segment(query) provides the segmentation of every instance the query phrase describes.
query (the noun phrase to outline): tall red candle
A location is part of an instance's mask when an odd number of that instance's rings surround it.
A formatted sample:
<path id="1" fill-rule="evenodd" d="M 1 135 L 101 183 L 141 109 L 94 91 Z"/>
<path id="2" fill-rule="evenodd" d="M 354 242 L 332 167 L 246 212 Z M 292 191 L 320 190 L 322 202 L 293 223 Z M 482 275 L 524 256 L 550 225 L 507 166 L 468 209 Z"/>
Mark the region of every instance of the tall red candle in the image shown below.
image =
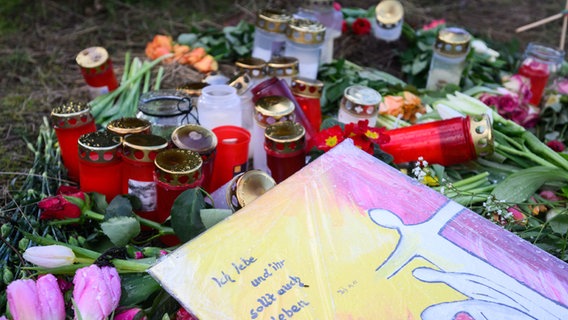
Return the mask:
<path id="1" fill-rule="evenodd" d="M 123 194 L 131 194 L 137 196 L 141 202 L 141 209 L 135 212 L 145 218 L 156 221 L 157 197 L 156 186 L 154 180 L 154 161 L 157 154 L 168 146 L 168 141 L 160 136 L 149 134 L 133 134 L 125 137 L 123 141 L 123 152 L 122 189 Z"/>
<path id="2" fill-rule="evenodd" d="M 107 131 L 98 131 L 82 135 L 78 141 L 78 148 L 80 176 L 80 187 L 83 192 L 96 192 L 105 195 L 107 202 L 111 202 L 113 198 L 121 193 L 121 189 L 120 185 L 122 164 L 120 151 L 121 139 L 119 136 Z"/>
<path id="3" fill-rule="evenodd" d="M 268 126 L 265 131 L 265 149 L 267 156 L 267 162 L 271 175 L 278 184 L 305 166 L 306 162 L 305 143 L 305 130 L 301 124 L 289 121 L 278 122 Z"/>
<path id="4" fill-rule="evenodd" d="M 323 82 L 306 78 L 297 77 L 292 79 L 292 92 L 298 103 L 304 112 L 315 132 L 319 132 L 322 121 L 321 104 L 320 100 L 323 88 Z"/>
<path id="5" fill-rule="evenodd" d="M 84 134 L 96 131 L 96 126 L 92 115 L 88 106 L 84 104 L 71 102 L 54 108 L 51 113 L 51 117 L 61 153 L 61 157 L 63 164 L 67 170 L 68 178 L 76 182 L 79 182 L 79 168 L 78 145 L 78 139 Z"/>
<path id="6" fill-rule="evenodd" d="M 428 162 L 447 166 L 466 162 L 491 153 L 493 149 L 493 142 L 492 127 L 486 115 L 477 117 L 455 118 L 430 122 L 389 130 L 384 133 L 390 137 L 390 142 L 380 145 L 383 151 L 393 156 L 393 163 L 401 163 L 417 161 L 421 157 Z"/>

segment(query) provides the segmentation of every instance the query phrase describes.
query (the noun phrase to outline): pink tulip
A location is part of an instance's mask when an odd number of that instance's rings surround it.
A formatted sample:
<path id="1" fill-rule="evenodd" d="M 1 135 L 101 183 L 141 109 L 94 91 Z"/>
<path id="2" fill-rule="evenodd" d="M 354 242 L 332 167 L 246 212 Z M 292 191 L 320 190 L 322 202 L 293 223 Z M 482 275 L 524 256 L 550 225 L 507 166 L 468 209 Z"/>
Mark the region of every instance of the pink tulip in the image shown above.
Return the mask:
<path id="1" fill-rule="evenodd" d="M 130 320 L 134 319 L 137 314 L 142 310 L 138 308 L 133 308 L 121 312 L 117 314 L 114 316 L 114 320 Z M 148 318 L 145 316 L 141 318 L 141 320 L 145 320 Z"/>
<path id="2" fill-rule="evenodd" d="M 77 270 L 73 280 L 74 285 L 73 296 L 76 305 L 75 314 L 77 320 L 79 313 L 83 319 L 89 319 L 91 320 L 104 319 L 110 315 L 117 307 L 120 299 L 121 291 L 120 279 L 117 270 L 112 267 L 98 267 L 96 264 Z"/>
<path id="3" fill-rule="evenodd" d="M 35 283 L 32 279 L 21 280 L 17 280 L 11 283 L 7 289 L 7 297 L 10 311 L 14 320 L 24 320 L 28 319 L 47 320 L 61 320 L 65 319 L 65 308 L 63 296 L 61 292 L 56 278 L 53 275 L 50 274 L 40 277 Z"/>

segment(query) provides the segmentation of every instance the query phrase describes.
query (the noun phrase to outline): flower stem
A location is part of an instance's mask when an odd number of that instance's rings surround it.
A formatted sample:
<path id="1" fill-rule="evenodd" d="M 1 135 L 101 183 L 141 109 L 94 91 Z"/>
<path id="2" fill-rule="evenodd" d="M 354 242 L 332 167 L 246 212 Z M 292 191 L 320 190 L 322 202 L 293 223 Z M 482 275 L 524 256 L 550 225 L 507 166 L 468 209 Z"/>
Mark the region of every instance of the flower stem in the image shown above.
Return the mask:
<path id="1" fill-rule="evenodd" d="M 175 234 L 173 228 L 164 226 L 163 225 L 153 221 L 141 217 L 137 215 L 135 215 L 136 218 L 139 222 L 141 224 L 148 227 L 158 230 L 160 236 L 163 235 L 171 235 Z"/>
<path id="2" fill-rule="evenodd" d="M 495 143 L 495 149 L 501 151 L 505 153 L 511 154 L 527 158 L 538 164 L 545 166 L 552 167 L 558 167 L 553 164 L 547 161 L 540 157 L 539 157 L 527 150 L 525 151 L 520 151 L 510 147 L 497 143 Z"/>

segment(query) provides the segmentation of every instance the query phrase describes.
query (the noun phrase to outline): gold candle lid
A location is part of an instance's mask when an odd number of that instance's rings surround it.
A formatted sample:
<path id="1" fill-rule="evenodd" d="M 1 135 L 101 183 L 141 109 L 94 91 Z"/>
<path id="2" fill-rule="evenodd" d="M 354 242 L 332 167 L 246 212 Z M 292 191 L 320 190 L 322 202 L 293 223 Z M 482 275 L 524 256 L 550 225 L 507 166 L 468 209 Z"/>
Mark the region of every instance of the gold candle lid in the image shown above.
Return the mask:
<path id="1" fill-rule="evenodd" d="M 249 87 L 251 82 L 251 78 L 246 71 L 240 71 L 236 73 L 235 73 L 233 77 L 227 82 L 227 84 L 233 87 L 237 90 L 237 95 L 241 95 L 245 93 Z"/>
<path id="2" fill-rule="evenodd" d="M 175 129 L 172 134 L 172 141 L 177 148 L 190 150 L 198 152 L 201 156 L 212 154 L 216 149 L 218 141 L 216 135 L 210 130 L 202 126 L 195 124 L 186 124 Z"/>
<path id="3" fill-rule="evenodd" d="M 266 72 L 269 77 L 280 77 L 287 76 L 291 77 L 296 76 L 299 72 L 299 60 L 294 57 L 273 57 L 267 64 Z"/>
<path id="4" fill-rule="evenodd" d="M 304 150 L 305 145 L 305 128 L 299 123 L 288 121 L 282 121 L 269 125 L 265 131 L 265 145 L 268 149 L 281 154 L 293 153 Z"/>
<path id="5" fill-rule="evenodd" d="M 291 19 L 286 30 L 286 35 L 289 40 L 295 43 L 301 44 L 312 45 L 317 45 L 323 43 L 325 37 L 326 27 L 318 21 L 306 19 Z"/>
<path id="6" fill-rule="evenodd" d="M 494 151 L 494 139 L 492 130 L 492 126 L 489 117 L 485 114 L 476 116 L 470 117 L 470 132 L 477 156 L 486 156 L 492 154 Z"/>
<path id="7" fill-rule="evenodd" d="M 184 84 L 177 88 L 177 90 L 181 91 L 186 94 L 190 96 L 200 96 L 203 88 L 209 85 L 209 83 L 205 82 L 189 82 Z"/>
<path id="8" fill-rule="evenodd" d="M 108 130 L 118 135 L 123 136 L 130 134 L 142 133 L 149 134 L 151 129 L 151 123 L 147 120 L 134 117 L 125 117 L 123 118 L 117 119 L 110 121 L 107 125 L 107 130 Z"/>
<path id="9" fill-rule="evenodd" d="M 382 97 L 376 90 L 362 85 L 353 85 L 345 89 L 343 98 L 341 99 L 340 108 L 354 116 L 367 118 L 377 114 Z"/>
<path id="10" fill-rule="evenodd" d="M 154 161 L 156 168 L 156 176 L 158 180 L 173 186 L 182 186 L 193 185 L 201 179 L 201 170 L 203 162 L 199 153 L 190 150 L 174 149 L 168 149 L 158 153 Z"/>
<path id="11" fill-rule="evenodd" d="M 232 210 L 236 211 L 249 204 L 265 193 L 277 184 L 275 180 L 268 174 L 260 170 L 251 170 L 240 174 L 233 178 L 226 192 L 226 199 L 227 203 Z"/>
<path id="12" fill-rule="evenodd" d="M 291 18 L 291 16 L 284 10 L 277 9 L 271 8 L 266 8 L 258 11 L 257 16 L 256 22 L 255 26 L 268 32 L 277 33 L 284 33 L 286 29 L 287 25 Z"/>
<path id="13" fill-rule="evenodd" d="M 93 69 L 97 68 L 101 66 L 108 60 L 109 56 L 107 50 L 103 47 L 91 47 L 83 50 L 76 56 L 76 61 L 78 65 L 84 68 L 89 69 Z"/>
<path id="14" fill-rule="evenodd" d="M 68 103 L 58 106 L 52 109 L 51 115 L 51 119 L 55 127 L 67 129 L 80 127 L 92 121 L 93 117 L 90 112 L 90 109 L 88 105 L 82 103 L 68 102 Z"/>
<path id="15" fill-rule="evenodd" d="M 291 84 L 292 93 L 295 95 L 308 98 L 314 98 L 318 99 L 321 98 L 323 88 L 324 84 L 322 81 L 301 77 L 296 77 L 292 79 Z"/>
<path id="16" fill-rule="evenodd" d="M 80 159 L 93 163 L 112 163 L 120 160 L 120 155 L 121 137 L 111 132 L 104 130 L 106 131 L 98 131 L 81 135 L 78 140 L 78 151 Z"/>
<path id="17" fill-rule="evenodd" d="M 434 47 L 437 52 L 442 55 L 452 57 L 456 57 L 463 56 L 467 54 L 469 49 L 471 39 L 471 35 L 465 30 L 460 28 L 451 27 L 440 30 L 438 33 Z"/>
<path id="18" fill-rule="evenodd" d="M 244 58 L 240 58 L 234 63 L 238 71 L 247 71 L 250 77 L 254 79 L 266 77 L 266 72 L 267 62 L 262 59 L 254 57 L 246 57 Z"/>
<path id="19" fill-rule="evenodd" d="M 255 104 L 255 120 L 258 125 L 264 128 L 267 126 L 276 122 L 288 120 L 294 121 L 295 117 L 294 113 L 295 105 L 290 99 L 282 96 L 267 96 L 265 97 L 260 97 Z"/>
<path id="20" fill-rule="evenodd" d="M 376 20 L 380 26 L 386 29 L 391 29 L 395 27 L 398 23 L 402 21 L 404 13 L 404 9 L 401 3 L 397 0 L 383 0 L 376 6 L 375 11 L 375 16 Z"/>
<path id="21" fill-rule="evenodd" d="M 126 136 L 123 140 L 123 156 L 128 159 L 140 162 L 153 162 L 158 152 L 164 150 L 168 145 L 168 141 L 163 137 L 151 134 L 134 134 Z"/>

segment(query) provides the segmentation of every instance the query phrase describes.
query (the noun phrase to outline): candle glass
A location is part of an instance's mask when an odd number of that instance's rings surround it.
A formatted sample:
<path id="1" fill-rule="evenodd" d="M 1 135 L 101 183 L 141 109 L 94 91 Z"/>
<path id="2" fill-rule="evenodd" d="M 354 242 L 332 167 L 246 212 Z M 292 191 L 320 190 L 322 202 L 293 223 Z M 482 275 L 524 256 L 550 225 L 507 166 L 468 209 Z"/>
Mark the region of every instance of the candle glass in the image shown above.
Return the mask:
<path id="1" fill-rule="evenodd" d="M 73 181 L 78 182 L 79 178 L 78 140 L 82 135 L 96 131 L 96 124 L 88 106 L 84 104 L 70 102 L 54 108 L 51 113 L 51 118 L 58 142 L 60 150 L 62 163 L 67 170 L 68 178 Z"/>
<path id="2" fill-rule="evenodd" d="M 529 101 L 530 104 L 539 107 L 543 94 L 548 83 L 552 81 L 552 76 L 561 68 L 564 58 L 565 52 L 533 43 L 529 43 L 524 53 L 523 60 L 519 68 L 518 73 L 528 78 L 530 82 L 531 97 Z"/>
<path id="3" fill-rule="evenodd" d="M 264 149 L 265 130 L 268 125 L 281 121 L 294 120 L 295 118 L 295 106 L 293 102 L 287 98 L 282 96 L 266 96 L 257 100 L 255 106 L 255 123 L 252 134 L 251 143 L 253 150 L 253 168 L 265 172 L 269 172 L 266 159 L 266 153 Z"/>
<path id="4" fill-rule="evenodd" d="M 389 42 L 399 40 L 402 30 L 404 11 L 402 4 L 397 0 L 383 0 L 375 7 L 375 18 L 372 22 L 373 35 L 378 39 Z"/>
<path id="5" fill-rule="evenodd" d="M 345 89 L 344 94 L 341 100 L 338 115 L 338 121 L 344 123 L 356 123 L 361 120 L 369 120 L 369 126 L 375 126 L 380 103 L 383 97 L 374 89 L 360 85 L 353 85 Z"/>
<path id="6" fill-rule="evenodd" d="M 108 203 L 116 196 L 121 194 L 121 184 L 122 162 L 120 153 L 121 137 L 108 131 L 98 131 L 85 134 L 80 137 L 78 141 L 78 146 L 80 182 L 80 187 L 83 192 L 96 192 L 104 195 Z"/>
<path id="7" fill-rule="evenodd" d="M 284 53 L 285 56 L 298 58 L 299 64 L 299 76 L 316 80 L 320 62 L 321 50 L 325 36 L 326 27 L 317 21 L 305 19 L 292 19 L 289 23 L 286 32 L 286 47 Z"/>
<path id="8" fill-rule="evenodd" d="M 214 163 L 212 180 L 211 185 L 211 189 L 215 190 L 230 180 L 239 173 L 247 171 L 248 157 L 248 149 L 251 137 L 250 133 L 244 128 L 236 126 L 221 126 L 213 129 L 218 141 L 217 150 L 217 159 Z"/>
<path id="9" fill-rule="evenodd" d="M 141 205 L 140 210 L 135 210 L 136 213 L 143 217 L 154 221 L 158 220 L 156 216 L 157 212 L 157 196 L 156 185 L 154 179 L 154 161 L 157 154 L 168 146 L 168 141 L 160 136 L 149 134 L 132 134 L 124 138 L 123 143 L 123 151 L 122 188 L 122 193 L 134 195 L 140 199 Z"/>
<path id="10" fill-rule="evenodd" d="M 229 125 L 242 127 L 242 114 L 240 106 L 241 102 L 236 89 L 226 84 L 221 85 L 210 85 L 202 89 L 202 93 L 198 100 L 199 124 L 204 127 L 210 130 L 217 127 L 222 126 Z"/>
<path id="11" fill-rule="evenodd" d="M 267 155 L 267 163 L 270 170 L 270 174 L 277 183 L 280 183 L 305 166 L 306 162 L 305 141 L 305 131 L 301 124 L 290 121 L 285 121 L 272 124 L 267 127 L 265 133 L 265 143 L 264 147 Z"/>
<path id="12" fill-rule="evenodd" d="M 115 90 L 119 85 L 113 70 L 112 62 L 106 49 L 102 47 L 91 47 L 81 51 L 76 57 L 76 61 L 80 68 L 84 79 L 88 86 L 92 98 Z"/>
<path id="13" fill-rule="evenodd" d="M 281 56 L 284 50 L 286 39 L 285 32 L 287 24 L 290 19 L 290 15 L 284 10 L 267 8 L 258 11 L 255 24 L 254 40 L 253 44 L 252 57 L 259 58 L 268 61 L 274 56 Z"/>
<path id="14" fill-rule="evenodd" d="M 471 36 L 465 29 L 449 27 L 439 31 L 435 44 L 426 85 L 426 89 L 431 90 L 439 90 L 449 84 L 459 85 L 461 80 L 462 73 L 465 67 L 466 58 L 469 51 Z"/>
<path id="15" fill-rule="evenodd" d="M 322 121 L 321 104 L 320 100 L 323 88 L 323 83 L 322 81 L 298 77 L 293 79 L 292 80 L 292 92 L 298 103 L 299 104 L 315 132 L 319 132 Z"/>
<path id="16" fill-rule="evenodd" d="M 389 130 L 384 133 L 390 137 L 390 142 L 380 145 L 383 151 L 393 156 L 393 162 L 398 164 L 417 161 L 420 156 L 429 163 L 438 164 L 445 166 L 463 163 L 475 159 L 479 156 L 485 156 L 493 153 L 493 136 L 491 124 L 486 115 L 472 117 L 459 117 L 450 119 L 435 121 Z"/>
<path id="17" fill-rule="evenodd" d="M 199 153 L 203 162 L 201 170 L 203 176 L 203 180 L 201 186 L 208 192 L 212 192 L 211 184 L 214 162 L 216 157 L 217 137 L 212 131 L 196 124 L 189 124 L 178 127 L 172 134 L 172 141 L 174 145 L 180 149 L 191 150 Z"/>

